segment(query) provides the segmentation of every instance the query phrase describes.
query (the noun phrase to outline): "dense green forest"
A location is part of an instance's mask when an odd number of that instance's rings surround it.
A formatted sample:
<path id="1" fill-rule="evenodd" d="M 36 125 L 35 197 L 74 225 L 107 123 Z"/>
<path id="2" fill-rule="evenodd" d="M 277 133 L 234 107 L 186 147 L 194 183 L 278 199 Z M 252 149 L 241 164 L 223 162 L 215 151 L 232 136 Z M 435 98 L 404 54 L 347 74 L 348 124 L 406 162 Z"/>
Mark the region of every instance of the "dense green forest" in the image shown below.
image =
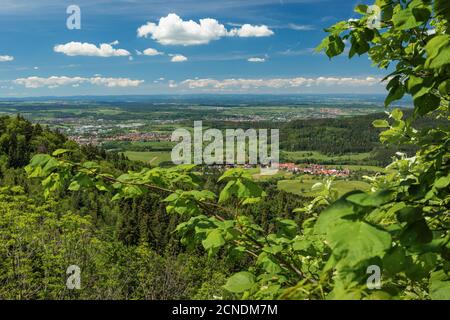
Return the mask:
<path id="1" fill-rule="evenodd" d="M 372 16 L 367 6 L 358 5 L 356 11 L 362 18 L 343 21 L 326 30 L 328 35 L 318 48 L 331 58 L 343 54 L 347 43 L 350 57 L 367 54 L 377 67 L 384 69 L 391 65 L 394 69 L 388 77 L 386 106 L 408 94 L 414 98 L 414 111 L 405 113 L 398 109 L 389 110 L 388 117 L 372 119 L 373 131 L 379 133 L 380 142 L 390 148 L 398 146 L 414 151 L 415 155 L 398 153 L 384 173 L 370 177 L 370 191 L 353 191 L 342 196 L 334 189 L 332 178 L 312 187 L 318 192 L 314 200 L 278 192 L 269 182 L 257 182 L 246 169 L 237 168 L 221 172 L 211 171 L 191 165 L 163 168 L 129 162 L 126 158 L 91 147 L 80 148 L 59 134 L 29 123 L 20 117 L 1 119 L 2 180 L 0 216 L 0 297 L 26 299 L 187 299 L 450 299 L 450 128 L 448 123 L 450 98 L 450 5 L 444 0 L 376 0 L 381 9 L 382 29 L 371 29 L 367 22 Z M 332 152 L 331 143 L 343 148 L 343 141 L 348 140 L 356 149 L 376 143 L 373 134 L 358 141 L 358 126 L 337 119 L 331 129 L 311 128 L 304 133 L 301 129 L 308 123 L 294 122 L 291 141 L 305 140 L 314 145 L 316 134 L 324 138 L 323 152 Z M 82 271 L 82 289 L 71 291 L 65 287 L 66 268 L 76 264 Z M 433 125 L 417 125 L 417 118 L 427 122 L 428 116 Z"/>
<path id="2" fill-rule="evenodd" d="M 70 298 L 99 299 L 204 299 L 229 295 L 222 287 L 227 278 L 234 270 L 250 265 L 247 259 L 233 259 L 223 254 L 219 259 L 208 257 L 204 250 L 195 249 L 187 250 L 174 232 L 183 219 L 175 215 L 168 215 L 159 197 L 151 194 L 111 203 L 109 195 L 97 190 L 87 193 L 81 192 L 55 191 L 45 200 L 42 186 L 37 181 L 28 179 L 24 168 L 35 154 L 50 153 L 63 148 L 70 148 L 72 161 L 96 161 L 111 173 L 116 175 L 132 170 L 142 169 L 142 164 L 133 163 L 121 155 L 90 146 L 78 146 L 59 133 L 29 122 L 20 116 L 14 117 L 2 117 L 0 121 L 1 152 L 0 243 L 0 297 L 4 299 L 65 299 Z M 292 210 L 307 201 L 277 190 L 269 182 L 265 187 L 273 199 L 261 203 L 249 212 L 267 231 L 274 227 L 275 211 L 286 217 L 293 217 Z M 66 289 L 66 268 L 74 263 L 83 270 L 83 290 L 74 292 Z M 220 173 L 212 171 L 202 175 L 209 177 L 201 183 L 209 190 L 219 189 L 215 183 Z"/>
<path id="3" fill-rule="evenodd" d="M 385 119 L 389 119 L 389 115 L 385 113 L 375 113 L 373 114 L 349 117 L 326 118 L 320 119 L 305 119 L 295 120 L 282 124 L 263 122 L 256 123 L 254 122 L 246 123 L 206 121 L 203 125 L 214 128 L 229 129 L 238 127 L 243 129 L 272 127 L 280 129 L 280 149 L 284 151 L 315 151 L 320 152 L 325 155 L 334 156 L 362 153 L 371 153 L 370 159 L 361 162 L 366 164 L 387 166 L 396 152 L 404 152 L 412 156 L 417 150 L 417 146 L 412 145 L 396 144 L 388 146 L 381 143 L 379 136 L 382 131 L 382 128 L 376 128 L 371 124 L 376 120 Z M 447 120 L 429 116 L 414 119 L 414 125 L 418 130 L 423 130 L 445 124 Z M 412 116 L 413 110 L 404 108 L 406 109 L 401 109 L 405 116 Z M 315 162 L 312 158 L 304 162 Z"/>

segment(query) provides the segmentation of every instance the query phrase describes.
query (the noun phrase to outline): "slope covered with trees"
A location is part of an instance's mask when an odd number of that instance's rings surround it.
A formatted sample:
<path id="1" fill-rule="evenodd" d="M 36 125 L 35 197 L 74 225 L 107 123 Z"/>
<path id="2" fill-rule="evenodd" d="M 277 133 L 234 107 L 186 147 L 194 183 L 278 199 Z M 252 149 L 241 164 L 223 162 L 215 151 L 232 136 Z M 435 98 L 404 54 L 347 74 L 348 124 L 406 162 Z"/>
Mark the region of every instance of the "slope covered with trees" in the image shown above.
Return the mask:
<path id="1" fill-rule="evenodd" d="M 346 42 L 350 45 L 349 56 L 368 54 L 377 67 L 395 70 L 386 77 L 388 93 L 386 106 L 408 94 L 414 98 L 414 112 L 406 115 L 396 108 L 389 113 L 389 118 L 373 120 L 373 126 L 381 129 L 380 142 L 389 145 L 410 145 L 418 150 L 414 156 L 400 155 L 391 163 L 387 174 L 371 177 L 371 192 L 355 191 L 340 197 L 329 180 L 315 186 L 319 194 L 316 199 L 296 204 L 297 210 L 282 205 L 284 200 L 273 201 L 274 196 L 262 185 L 254 181 L 248 171 L 241 169 L 228 170 L 216 180 L 217 187 L 211 188 L 212 181 L 195 166 L 183 166 L 172 168 L 141 168 L 118 173 L 99 159 L 95 161 L 75 158 L 78 151 L 70 148 L 59 149 L 50 154 L 35 154 L 26 170 L 29 179 L 40 181 L 47 201 L 57 201 L 60 192 L 100 193 L 118 203 L 153 196 L 163 202 L 167 216 L 179 223 L 175 229 L 180 241 L 179 251 L 186 250 L 196 262 L 191 269 L 196 294 L 186 294 L 190 297 L 221 297 L 266 299 L 450 299 L 450 187 L 450 130 L 449 126 L 450 76 L 450 7 L 447 0 L 378 0 L 374 3 L 381 9 L 381 29 L 372 29 L 373 12 L 361 4 L 355 10 L 362 15 L 359 20 L 343 21 L 327 29 L 328 36 L 319 47 L 331 58 L 344 53 Z M 166 297 L 138 291 L 152 271 L 153 256 L 142 248 L 146 240 L 139 244 L 99 247 L 91 261 L 88 254 L 69 260 L 86 268 L 87 279 L 96 279 L 92 284 L 88 281 L 87 292 L 98 286 L 105 297 L 117 283 L 129 287 L 121 297 Z M 59 245 L 73 239 L 81 247 L 90 237 L 70 232 L 70 224 L 75 223 L 80 233 L 87 229 L 87 223 L 78 217 L 72 223 L 69 214 L 63 214 L 63 225 L 68 218 L 65 234 L 70 240 L 61 239 L 59 234 L 44 233 Z M 414 126 L 415 120 L 426 116 L 444 120 L 438 126 L 419 129 Z M 11 267 L 2 269 L 0 281 L 19 281 L 30 278 L 21 275 L 8 278 L 16 266 L 13 262 Z M 177 281 L 178 265 L 165 260 L 166 279 Z M 20 237 L 7 235 L 0 243 L 14 246 Z M 373 270 L 381 272 L 382 282 L 370 281 L 369 275 Z M 31 257 L 27 246 L 18 246 L 17 256 Z M 98 265 L 110 266 L 112 260 L 115 267 L 104 273 L 93 268 Z M 212 269 L 200 270 L 203 276 L 197 276 L 203 261 L 210 261 Z M 26 273 L 36 270 L 45 274 L 46 268 L 27 266 Z M 54 281 L 41 276 L 43 285 Z M 2 220 L 11 219 L 7 209 Z M 267 214 L 258 217 L 258 207 Z M 13 205 L 14 217 L 21 217 Z M 138 243 L 137 235 L 129 243 Z M 38 210 L 46 216 L 46 208 Z M 11 252 L 8 247 L 0 252 Z M 122 281 L 131 277 L 131 283 Z M 267 198 L 272 202 L 264 206 Z M 16 228 L 3 228 L 10 232 Z M 132 221 L 127 225 L 138 225 Z M 143 235 L 152 234 L 144 230 Z"/>

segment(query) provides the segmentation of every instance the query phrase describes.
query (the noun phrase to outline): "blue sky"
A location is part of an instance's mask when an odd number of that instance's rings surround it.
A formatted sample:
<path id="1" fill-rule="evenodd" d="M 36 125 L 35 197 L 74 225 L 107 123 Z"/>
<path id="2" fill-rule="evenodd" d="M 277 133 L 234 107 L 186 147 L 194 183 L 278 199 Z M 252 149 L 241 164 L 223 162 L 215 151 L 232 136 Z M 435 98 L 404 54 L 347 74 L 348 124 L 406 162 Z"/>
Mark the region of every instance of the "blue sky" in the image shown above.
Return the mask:
<path id="1" fill-rule="evenodd" d="M 385 90 L 377 81 L 385 74 L 373 67 L 366 56 L 349 60 L 343 56 L 329 61 L 325 55 L 311 52 L 325 35 L 323 29 L 337 21 L 358 17 L 352 10 L 359 3 L 368 1 L 340 0 L 171 0 L 38 0 L 0 0 L 0 97 L 86 95 L 209 93 L 381 93 Z M 69 30 L 66 25 L 67 15 L 66 10 L 73 3 L 81 8 L 81 30 Z"/>

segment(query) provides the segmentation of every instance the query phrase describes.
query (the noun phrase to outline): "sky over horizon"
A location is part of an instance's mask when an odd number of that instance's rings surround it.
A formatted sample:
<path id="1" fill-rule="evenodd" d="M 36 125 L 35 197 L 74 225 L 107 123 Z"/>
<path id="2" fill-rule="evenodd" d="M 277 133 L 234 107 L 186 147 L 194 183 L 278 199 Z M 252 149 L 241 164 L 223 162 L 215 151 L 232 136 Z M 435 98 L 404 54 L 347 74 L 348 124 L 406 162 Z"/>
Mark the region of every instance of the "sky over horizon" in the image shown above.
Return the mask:
<path id="1" fill-rule="evenodd" d="M 323 54 L 314 53 L 314 49 L 326 35 L 323 29 L 339 21 L 357 17 L 353 10 L 356 5 L 368 1 L 342 0 L 208 0 L 74 0 L 70 1 L 52 0 L 0 0 L 0 97 L 64 96 L 85 95 L 238 93 L 300 94 L 305 93 L 384 93 L 384 86 L 379 83 L 386 73 L 372 67 L 367 55 L 350 60 L 344 56 L 330 60 Z M 70 15 L 66 11 L 69 5 L 77 5 L 81 10 L 81 29 L 69 29 L 66 23 Z"/>

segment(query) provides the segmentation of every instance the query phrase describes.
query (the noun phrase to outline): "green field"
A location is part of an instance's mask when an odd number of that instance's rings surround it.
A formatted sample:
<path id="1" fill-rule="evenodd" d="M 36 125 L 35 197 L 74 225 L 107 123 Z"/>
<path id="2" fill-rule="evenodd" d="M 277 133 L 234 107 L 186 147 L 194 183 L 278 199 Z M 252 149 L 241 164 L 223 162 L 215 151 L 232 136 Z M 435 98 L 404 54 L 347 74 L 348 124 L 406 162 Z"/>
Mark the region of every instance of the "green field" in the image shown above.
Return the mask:
<path id="1" fill-rule="evenodd" d="M 164 162 L 171 161 L 171 153 L 169 152 L 141 152 L 127 151 L 123 153 L 130 159 L 130 160 L 143 162 L 156 166 Z"/>
<path id="2" fill-rule="evenodd" d="M 278 187 L 280 190 L 298 195 L 307 196 L 314 196 L 314 194 L 311 190 L 312 186 L 317 183 L 324 181 L 315 177 L 305 175 L 298 178 L 294 180 L 282 180 L 278 182 Z M 338 191 L 341 196 L 351 191 L 356 190 L 368 190 L 370 187 L 368 183 L 362 181 L 344 180 L 336 180 L 333 185 Z"/>
<path id="3" fill-rule="evenodd" d="M 361 161 L 369 158 L 371 154 L 369 153 L 348 154 L 340 156 L 328 156 L 316 151 L 299 151 L 295 152 L 281 151 L 281 158 L 289 162 L 293 162 L 305 160 L 328 161 Z"/>
<path id="4" fill-rule="evenodd" d="M 348 169 L 352 171 L 370 171 L 375 173 L 379 172 L 381 173 L 385 173 L 386 171 L 386 169 L 381 167 L 376 166 L 364 165 L 328 165 L 324 167 L 330 168 L 347 169 Z"/>

